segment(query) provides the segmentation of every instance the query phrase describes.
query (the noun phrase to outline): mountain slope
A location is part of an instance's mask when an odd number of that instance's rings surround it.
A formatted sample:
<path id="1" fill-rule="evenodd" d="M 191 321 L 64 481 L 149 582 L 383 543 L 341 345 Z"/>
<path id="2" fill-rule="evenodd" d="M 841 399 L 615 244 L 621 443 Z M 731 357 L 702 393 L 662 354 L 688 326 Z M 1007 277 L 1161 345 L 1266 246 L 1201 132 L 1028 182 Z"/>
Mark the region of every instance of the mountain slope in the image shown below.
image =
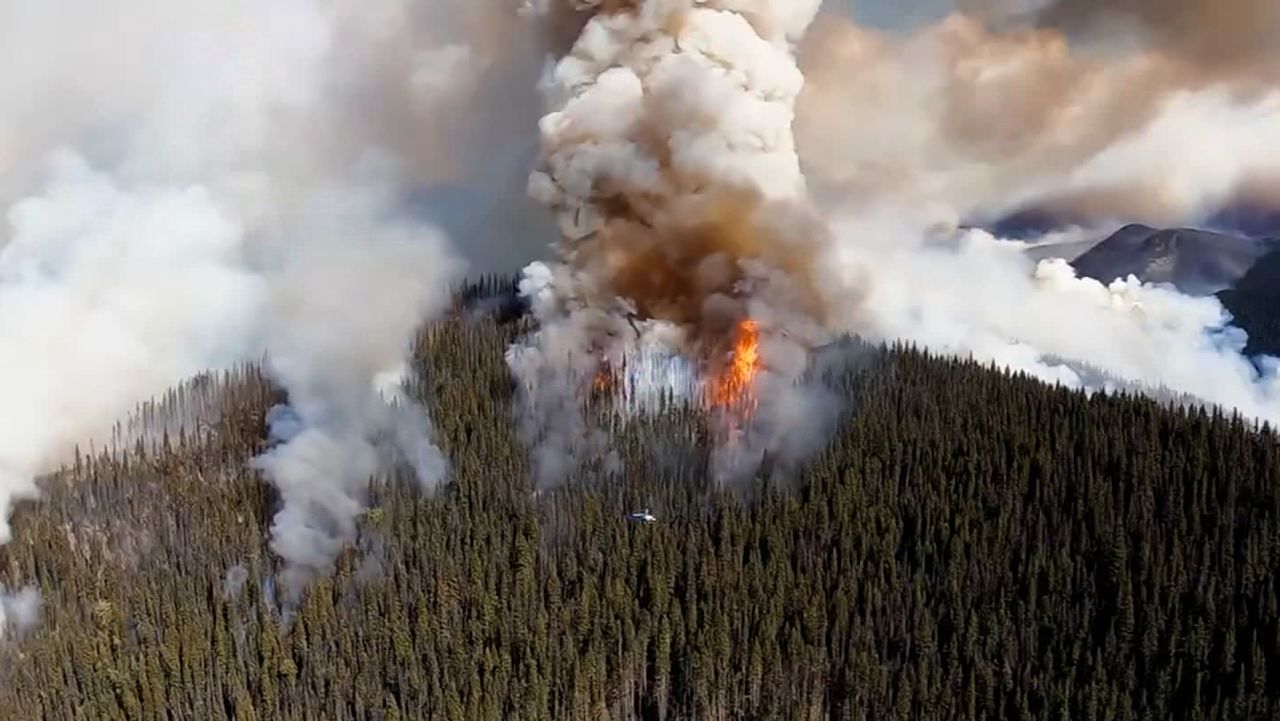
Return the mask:
<path id="1" fill-rule="evenodd" d="M 453 483 L 437 497 L 422 498 L 408 481 L 374 482 L 360 537 L 330 579 L 317 584 L 291 625 L 282 629 L 264 537 L 275 501 L 244 463 L 260 446 L 270 389 L 253 373 L 225 378 L 227 406 L 213 431 L 78 465 L 50 481 L 47 502 L 19 510 L 16 542 L 0 550 L 0 583 L 38 580 L 47 602 L 45 623 L 0 662 L 0 719 L 502 719 L 1135 718 L 1188 719 L 1269 717 L 1280 710 L 1280 557 L 1270 551 L 1280 537 L 1280 446 L 1275 435 L 1224 417 L 1168 411 L 1154 401 L 1082 395 L 959 361 L 934 359 L 914 351 L 847 347 L 860 362 L 836 373 L 854 412 L 792 490 L 760 487 L 749 502 L 707 483 L 706 419 L 682 408 L 614 432 L 625 472 L 614 478 L 585 477 L 555 492 L 531 496 L 524 452 L 511 424 L 511 385 L 502 358 L 516 325 L 460 316 L 424 332 L 416 358 L 435 374 L 412 392 L 428 400 L 454 466 Z M 660 521 L 634 525 L 625 513 L 647 505 Z"/>
<path id="2" fill-rule="evenodd" d="M 1231 288 L 1222 291 L 1216 295 L 1233 317 L 1234 323 L 1246 331 L 1249 337 L 1246 353 L 1253 355 L 1261 354 L 1280 357 L 1280 252 L 1273 252 L 1251 267 L 1248 273 Z"/>

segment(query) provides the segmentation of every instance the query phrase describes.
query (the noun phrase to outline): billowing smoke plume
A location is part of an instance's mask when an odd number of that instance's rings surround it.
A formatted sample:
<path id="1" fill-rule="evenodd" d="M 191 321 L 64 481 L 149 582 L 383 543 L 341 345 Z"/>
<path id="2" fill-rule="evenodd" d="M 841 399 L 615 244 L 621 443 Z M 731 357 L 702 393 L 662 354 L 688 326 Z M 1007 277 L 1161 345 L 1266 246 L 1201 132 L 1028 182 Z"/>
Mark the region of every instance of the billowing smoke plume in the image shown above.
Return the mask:
<path id="1" fill-rule="evenodd" d="M 322 209 L 305 248 L 288 250 L 282 267 L 272 279 L 267 307 L 270 370 L 289 392 L 289 406 L 275 409 L 269 418 L 274 439 L 282 442 L 255 462 L 279 490 L 283 504 L 272 525 L 272 550 L 288 562 L 284 579 L 289 601 L 296 601 L 315 576 L 326 573 L 343 546 L 355 539 L 356 516 L 366 508 L 365 493 L 371 477 L 401 460 L 413 468 L 424 490 L 433 490 L 447 470 L 443 455 L 435 446 L 425 410 L 400 394 L 405 356 L 416 328 L 446 305 L 451 280 L 459 269 L 448 258 L 444 240 L 427 227 L 389 222 L 373 230 L 363 225 L 371 200 L 348 191 L 319 200 Z"/>
<path id="2" fill-rule="evenodd" d="M 517 268 L 541 239 L 526 195 L 554 212 L 557 262 L 531 266 L 522 281 L 540 328 L 510 352 L 540 484 L 558 483 L 591 456 L 609 463 L 606 440 L 583 407 L 593 383 L 650 350 L 679 354 L 733 427 L 744 394 L 755 420 L 748 439 L 726 442 L 725 475 L 752 468 L 762 451 L 799 455 L 821 435 L 812 395 L 794 388 L 811 348 L 847 331 L 972 354 L 1076 385 L 1093 383 L 1076 370 L 1086 364 L 1129 382 L 1161 385 L 1273 419 L 1278 414 L 1272 363 L 1247 363 L 1218 303 L 1128 281 L 1107 286 L 1076 278 L 1062 261 L 1030 262 L 1019 244 L 960 227 L 1034 210 L 1060 222 L 1059 233 L 1087 239 L 1125 222 L 1194 223 L 1235 204 L 1280 208 L 1280 99 L 1273 2 L 974 0 L 946 20 L 902 34 L 872 31 L 828 14 L 814 22 L 819 0 L 543 0 L 522 20 L 514 2 L 346 0 L 76 2 L 0 0 L 0 102 L 21 111 L 0 116 L 0 472 L 0 542 L 15 500 L 35 495 L 34 478 L 86 438 L 101 435 L 136 402 L 202 370 L 266 356 L 290 400 L 271 417 L 275 446 L 257 462 L 282 491 L 272 546 L 286 559 L 291 597 L 351 538 L 368 477 L 389 461 L 411 465 L 428 488 L 444 473 L 427 419 L 396 390 L 412 329 L 442 306 L 441 290 L 462 267 L 435 226 L 445 226 L 474 268 Z M 544 49 L 558 58 L 539 85 Z"/>
<path id="3" fill-rule="evenodd" d="M 241 254 L 244 230 L 207 189 L 190 185 L 123 187 L 120 180 L 90 167 L 81 156 L 66 150 L 49 156 L 39 192 L 9 206 L 8 243 L 0 251 L 0 391 L 4 412 L 0 414 L 0 542 L 8 542 L 10 503 L 35 493 L 34 476 L 61 458 L 71 444 L 102 433 L 133 404 L 208 366 L 223 366 L 250 352 L 253 314 L 261 293 L 261 280 L 245 267 Z"/>
<path id="4" fill-rule="evenodd" d="M 538 245 L 524 188 L 538 109 L 536 86 L 542 41 L 524 30 L 513 3 L 376 0 L 233 0 L 212 5 L 191 0 L 132 0 L 108 4 L 61 0 L 0 0 L 0 142 L 0 481 L 0 543 L 7 539 L 13 502 L 36 495 L 35 478 L 67 457 L 74 444 L 102 438 L 135 404 L 200 371 L 264 357 L 290 396 L 290 423 L 274 424 L 285 442 L 261 461 L 268 476 L 279 485 L 285 503 L 274 529 L 274 545 L 294 569 L 321 569 L 361 506 L 361 493 L 373 465 L 368 448 L 391 449 L 433 485 L 442 471 L 424 416 L 394 394 L 414 327 L 440 308 L 440 294 L 462 268 L 435 223 L 468 234 L 459 254 L 515 269 Z"/>
<path id="5" fill-rule="evenodd" d="M 531 196 L 556 211 L 561 237 L 558 264 L 532 266 L 523 280 L 541 329 L 508 358 L 525 387 L 525 423 L 542 483 L 555 482 L 588 457 L 606 458 L 604 441 L 581 408 L 595 378 L 655 346 L 709 361 L 699 372 L 709 378 L 746 319 L 761 331 L 763 419 L 788 429 L 814 405 L 792 387 L 809 347 L 841 332 L 915 340 L 941 351 L 973 355 L 1075 386 L 1096 387 L 1099 369 L 1123 386 L 1163 387 L 1274 420 L 1279 392 L 1270 364 L 1242 358 L 1243 339 L 1217 302 L 1125 280 L 1108 286 L 1076 277 L 1065 261 L 1031 261 L 1024 244 L 961 228 L 1031 211 L 1057 221 L 1054 239 L 1096 240 L 1125 222 L 1195 223 L 1236 204 L 1280 208 L 1280 68 L 1271 38 L 1279 28 L 1275 3 L 1180 0 L 1174 3 L 974 0 L 941 22 L 899 34 L 862 29 L 845 17 L 822 15 L 795 63 L 790 53 L 816 11 L 815 3 L 647 1 L 578 3 L 581 33 L 545 83 L 552 110 L 541 122 L 542 160 L 530 183 Z"/>
<path id="6" fill-rule="evenodd" d="M 759 353 L 764 375 L 793 381 L 804 368 L 805 349 L 824 337 L 821 319 L 826 306 L 814 293 L 813 249 L 825 242 L 825 229 L 808 206 L 791 126 L 803 79 L 790 51 L 818 10 L 818 1 L 717 0 L 708 2 L 643 0 L 629 3 L 578 2 L 586 20 L 572 49 L 558 62 L 546 84 L 552 111 L 541 120 L 542 163 L 530 180 L 530 194 L 555 212 L 561 235 L 558 265 L 538 265 L 528 270 L 523 287 L 541 324 L 535 338 L 513 349 L 509 360 L 525 388 L 526 429 L 535 448 L 535 468 L 540 484 L 555 483 L 572 471 L 576 460 L 601 453 L 589 420 L 582 415 L 580 399 L 605 365 L 621 365 L 640 348 L 676 349 L 706 360 L 708 375 L 721 374 L 736 328 L 749 321 L 762 338 Z"/>

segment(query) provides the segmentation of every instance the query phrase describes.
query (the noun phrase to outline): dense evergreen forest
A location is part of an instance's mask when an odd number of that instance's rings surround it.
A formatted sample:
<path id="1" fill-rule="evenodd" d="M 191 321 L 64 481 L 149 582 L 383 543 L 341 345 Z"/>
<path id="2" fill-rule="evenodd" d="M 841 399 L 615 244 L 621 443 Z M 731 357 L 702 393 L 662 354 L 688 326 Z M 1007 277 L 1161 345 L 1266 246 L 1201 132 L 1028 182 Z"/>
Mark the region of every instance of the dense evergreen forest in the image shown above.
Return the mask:
<path id="1" fill-rule="evenodd" d="M 825 451 L 787 484 L 760 483 L 749 495 L 707 483 L 706 418 L 681 407 L 616 430 L 623 471 L 534 496 L 511 418 L 512 386 L 502 358 L 519 325 L 504 314 L 459 312 L 422 332 L 415 359 L 429 371 L 415 392 L 429 403 L 453 464 L 453 482 L 427 498 L 406 479 L 373 480 L 360 538 L 286 626 L 275 603 L 266 534 L 276 499 L 245 462 L 263 445 L 265 409 L 280 399 L 254 368 L 195 380 L 148 411 L 149 417 L 184 417 L 216 400 L 211 422 L 152 433 L 124 450 L 85 455 L 46 483 L 46 499 L 19 508 L 14 542 L 0 550 L 0 583 L 38 582 L 46 602 L 42 624 L 0 658 L 0 720 L 434 720 L 447 721 L 942 719 L 1274 719 L 1280 711 L 1280 602 L 1276 574 L 1280 535 L 1280 457 L 1274 432 L 1222 414 L 1176 410 L 1136 397 L 1085 395 L 963 361 L 934 358 L 913 349 L 848 346 L 857 359 L 832 378 L 851 411 Z M 660 518 L 655 524 L 629 523 L 625 513 L 645 505 Z"/>

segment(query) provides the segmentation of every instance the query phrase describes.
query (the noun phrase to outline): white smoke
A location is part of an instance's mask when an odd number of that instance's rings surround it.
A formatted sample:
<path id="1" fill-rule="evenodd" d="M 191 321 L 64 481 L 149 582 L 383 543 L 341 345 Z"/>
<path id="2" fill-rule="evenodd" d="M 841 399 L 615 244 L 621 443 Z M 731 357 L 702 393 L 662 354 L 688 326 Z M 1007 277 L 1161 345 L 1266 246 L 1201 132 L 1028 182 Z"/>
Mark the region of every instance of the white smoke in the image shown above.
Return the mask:
<path id="1" fill-rule="evenodd" d="M 440 309 L 444 289 L 460 271 L 457 253 L 511 266 L 537 241 L 523 195 L 534 120 L 541 39 L 522 31 L 513 5 L 383 0 L 239 0 L 211 5 L 193 0 L 128 0 L 122 3 L 0 0 L 0 105 L 11 110 L 0 119 L 0 369 L 0 543 L 8 539 L 13 502 L 36 495 L 35 477 L 65 459 L 74 444 L 102 438 L 134 405 L 202 370 L 270 357 L 272 376 L 285 386 L 299 431 L 261 461 L 285 500 L 273 542 L 292 568 L 319 569 L 361 504 L 359 488 L 388 453 L 415 468 L 428 488 L 444 473 L 426 418 L 395 389 L 415 327 Z M 456 253 L 433 226 L 437 218 L 472 240 Z M 316 534 L 315 527 L 332 523 L 337 535 Z"/>
<path id="2" fill-rule="evenodd" d="M 209 366 L 225 366 L 252 351 L 253 314 L 262 294 L 262 281 L 245 267 L 242 257 L 243 227 L 208 191 L 198 186 L 147 186 L 123 189 L 113 178 L 89 168 L 81 157 L 67 151 L 51 156 L 42 192 L 12 205 L 8 211 L 10 241 L 0 252 L 0 400 L 0 543 L 9 541 L 8 519 L 12 500 L 35 494 L 34 477 L 67 451 L 67 445 L 104 431 L 132 405 Z"/>
<path id="3" fill-rule="evenodd" d="M 39 591 L 33 587 L 27 587 L 15 593 L 9 593 L 0 585 L 0 641 L 4 641 L 9 636 L 21 637 L 32 630 L 38 625 L 42 606 L 42 601 Z"/>
<path id="4" fill-rule="evenodd" d="M 274 438 L 282 443 L 255 461 L 280 491 L 283 503 L 272 527 L 272 549 L 287 562 L 286 589 L 295 601 L 317 574 L 325 574 L 343 546 L 355 539 L 356 518 L 366 507 L 365 492 L 371 477 L 388 466 L 387 461 L 404 460 L 414 469 L 424 490 L 433 490 L 447 470 L 443 455 L 433 444 L 433 432 L 424 409 L 398 393 L 413 334 L 425 320 L 445 308 L 452 279 L 460 270 L 448 254 L 445 240 L 428 228 L 409 223 L 370 228 L 363 224 L 377 200 L 345 189 L 322 199 L 316 225 L 299 229 L 310 236 L 305 246 L 290 249 L 271 279 L 267 314 L 271 374 L 288 390 L 289 407 L 277 409 L 270 419 Z"/>
<path id="5" fill-rule="evenodd" d="M 896 211 L 890 223 L 864 214 L 837 220 L 834 225 L 839 242 L 830 259 L 832 265 L 858 272 L 874 267 L 875 281 L 866 285 L 859 312 L 850 318 L 844 329 L 874 338 L 911 340 L 938 352 L 973 357 L 1076 388 L 1093 388 L 1094 379 L 1078 372 L 1069 361 L 1086 364 L 1119 380 L 1185 394 L 1274 422 L 1280 419 L 1280 381 L 1272 371 L 1261 370 L 1243 356 L 1244 332 L 1226 326 L 1229 319 L 1217 299 L 1190 297 L 1168 287 L 1146 286 L 1131 278 L 1106 284 L 1077 276 L 1063 259 L 1031 260 L 1025 253 L 1025 243 L 1001 240 L 979 229 L 938 236 L 900 220 L 910 216 Z"/>
<path id="6" fill-rule="evenodd" d="M 809 82 L 797 116 L 800 153 L 834 230 L 822 266 L 832 271 L 824 286 L 830 304 L 849 311 L 836 327 L 887 340 L 906 338 L 938 351 L 972 356 L 1077 387 L 1090 387 L 1095 379 L 1074 369 L 1084 364 L 1130 384 L 1171 390 L 1273 421 L 1280 417 L 1280 386 L 1271 361 L 1252 362 L 1241 355 L 1245 340 L 1217 301 L 1123 280 L 1107 285 L 1077 277 L 1062 260 L 1031 261 L 1025 244 L 997 239 L 981 231 L 955 231 L 959 222 L 990 219 L 1027 207 L 1088 225 L 1063 230 L 1043 243 L 1102 236 L 1129 220 L 1171 225 L 1193 224 L 1241 200 L 1280 207 L 1280 157 L 1269 139 L 1280 125 L 1280 92 L 1274 87 L 1274 53 L 1263 44 L 1222 65 L 1195 61 L 1212 48 L 1184 46 L 1185 36 L 1132 32 L 1108 24 L 1103 52 L 1085 36 L 1066 36 L 1054 29 L 996 31 L 960 14 L 940 22 L 905 34 L 879 33 L 827 16 L 802 58 Z M 1246 16 L 1277 19 L 1269 4 L 1241 3 L 1238 14 L 1199 0 L 1179 0 L 1183 10 L 1216 16 L 1215 32 L 1226 32 Z M 1107 8 L 1083 1 L 1055 3 L 1102 14 Z M 1139 5 L 1144 20 L 1163 22 L 1156 5 Z M 1211 40 L 1225 50 L 1232 40 L 1221 33 Z M 857 288 L 856 303 L 844 297 Z"/>
<path id="7" fill-rule="evenodd" d="M 249 579 L 249 571 L 244 565 L 238 564 L 228 569 L 224 577 L 222 588 L 223 598 L 229 602 L 234 602 L 238 601 Z"/>

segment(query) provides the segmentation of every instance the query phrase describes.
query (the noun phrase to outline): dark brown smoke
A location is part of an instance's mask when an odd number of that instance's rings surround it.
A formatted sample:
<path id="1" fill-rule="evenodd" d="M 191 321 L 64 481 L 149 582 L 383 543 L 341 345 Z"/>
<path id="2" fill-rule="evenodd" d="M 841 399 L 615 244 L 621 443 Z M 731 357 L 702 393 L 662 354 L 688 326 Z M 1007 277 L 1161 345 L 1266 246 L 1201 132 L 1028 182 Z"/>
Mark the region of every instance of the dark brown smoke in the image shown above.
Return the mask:
<path id="1" fill-rule="evenodd" d="M 640 212 L 620 198 L 611 203 L 610 219 L 600 232 L 574 250 L 592 274 L 619 295 L 634 301 L 639 318 L 664 320 L 695 329 L 700 336 L 722 336 L 747 314 L 740 298 L 754 262 L 784 274 L 800 287 L 807 313 L 817 313 L 822 306 L 813 287 L 812 251 L 821 241 L 824 230 L 816 219 L 794 209 L 766 201 L 758 193 L 744 189 L 725 189 L 718 192 L 680 197 L 664 207 Z"/>

